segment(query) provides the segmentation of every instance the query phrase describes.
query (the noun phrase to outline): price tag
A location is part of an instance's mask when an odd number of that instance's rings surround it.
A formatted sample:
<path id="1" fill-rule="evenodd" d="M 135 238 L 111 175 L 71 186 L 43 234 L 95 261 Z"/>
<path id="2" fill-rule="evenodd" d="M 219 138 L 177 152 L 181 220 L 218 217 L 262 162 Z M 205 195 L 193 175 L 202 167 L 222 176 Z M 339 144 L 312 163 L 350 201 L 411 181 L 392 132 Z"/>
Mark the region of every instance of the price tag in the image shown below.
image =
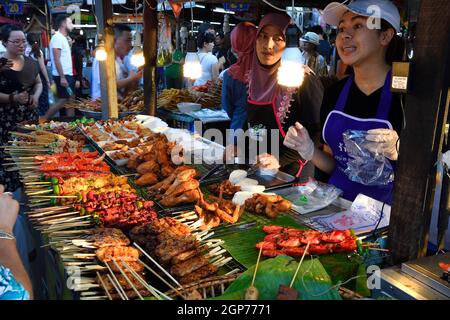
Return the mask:
<path id="1" fill-rule="evenodd" d="M 10 1 L 3 1 L 2 3 L 6 14 L 9 15 L 22 15 L 23 13 L 23 9 L 24 7 L 22 2 Z"/>
<path id="2" fill-rule="evenodd" d="M 407 90 L 408 78 L 409 77 L 406 77 L 394 76 L 392 82 L 392 88 L 399 90 Z"/>
<path id="3" fill-rule="evenodd" d="M 224 3 L 224 10 L 239 12 L 249 11 L 250 4 L 242 3 Z"/>

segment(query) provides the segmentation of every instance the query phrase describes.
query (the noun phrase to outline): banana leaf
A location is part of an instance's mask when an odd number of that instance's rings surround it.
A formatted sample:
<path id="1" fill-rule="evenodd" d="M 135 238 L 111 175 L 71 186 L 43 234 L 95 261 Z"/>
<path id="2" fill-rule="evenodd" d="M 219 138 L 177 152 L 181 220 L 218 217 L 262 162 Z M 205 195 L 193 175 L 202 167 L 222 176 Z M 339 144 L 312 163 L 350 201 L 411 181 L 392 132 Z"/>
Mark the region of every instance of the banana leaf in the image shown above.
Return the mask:
<path id="1" fill-rule="evenodd" d="M 337 290 L 332 287 L 332 282 L 329 276 L 318 259 L 305 259 L 297 275 L 293 288 L 299 292 L 299 300 L 342 300 Z M 273 259 L 269 259 L 261 262 L 258 268 L 254 286 L 259 290 L 259 300 L 275 300 L 277 297 L 280 284 L 289 286 L 292 279 L 298 266 L 298 262 L 294 259 L 285 255 L 281 255 Z M 246 291 L 251 284 L 255 266 L 252 266 L 232 283 L 222 295 L 213 299 L 217 300 L 243 300 L 245 296 Z"/>
<path id="2" fill-rule="evenodd" d="M 358 276 L 358 278 L 347 283 L 343 286 L 354 291 L 363 296 L 370 296 L 370 292 L 367 288 L 366 282 L 367 280 L 365 270 L 365 266 L 362 260 L 356 256 L 349 255 L 348 253 L 338 253 L 318 257 L 320 261 L 332 280 L 333 284 L 343 283 L 353 277 Z M 262 229 L 263 222 L 256 227 L 227 234 L 220 234 L 217 236 L 226 242 L 222 246 L 230 253 L 233 258 L 245 267 L 249 268 L 255 264 L 258 255 L 258 251 L 255 247 L 256 243 L 261 242 L 266 234 Z M 286 227 L 292 227 L 301 229 L 305 229 L 305 227 L 300 226 L 291 218 L 287 216 L 281 216 L 270 221 L 270 225 L 278 225 Z"/>

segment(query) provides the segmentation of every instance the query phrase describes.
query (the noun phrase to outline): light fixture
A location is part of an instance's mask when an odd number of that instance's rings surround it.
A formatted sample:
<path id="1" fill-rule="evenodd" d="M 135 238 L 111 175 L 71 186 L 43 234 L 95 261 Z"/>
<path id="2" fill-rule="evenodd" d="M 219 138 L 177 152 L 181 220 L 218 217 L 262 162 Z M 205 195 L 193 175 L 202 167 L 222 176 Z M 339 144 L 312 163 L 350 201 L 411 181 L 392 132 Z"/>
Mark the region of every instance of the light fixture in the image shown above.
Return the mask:
<path id="1" fill-rule="evenodd" d="M 133 44 L 132 54 L 130 60 L 130 62 L 134 67 L 139 68 L 145 65 L 145 58 L 144 53 L 142 48 L 141 35 L 138 29 L 137 18 L 137 2 L 135 2 L 135 16 L 136 20 Z"/>
<path id="2" fill-rule="evenodd" d="M 185 58 L 185 62 L 183 68 L 184 77 L 194 80 L 200 78 L 202 74 L 202 69 L 198 55 L 195 41 L 191 36 L 188 40 L 187 47 L 187 53 Z"/>
<path id="3" fill-rule="evenodd" d="M 190 1 L 191 19 L 191 34 L 189 38 L 187 44 L 187 53 L 185 58 L 185 62 L 183 66 L 183 71 L 184 77 L 189 78 L 187 79 L 195 80 L 201 77 L 202 73 L 202 69 L 201 65 L 200 60 L 197 53 L 197 46 L 195 41 L 193 37 L 194 27 L 194 19 L 192 1 Z"/>
<path id="4" fill-rule="evenodd" d="M 229 11 L 219 7 L 217 7 L 211 11 L 218 13 L 230 14 L 234 15 L 236 13 L 233 11 Z"/>
<path id="5" fill-rule="evenodd" d="M 302 56 L 300 51 L 298 47 L 298 29 L 295 24 L 290 24 L 286 32 L 286 47 L 281 58 L 281 64 L 278 71 L 278 84 L 287 87 L 295 88 L 300 87 L 303 82 L 305 70 L 302 63 Z"/>
<path id="6" fill-rule="evenodd" d="M 95 57 L 97 61 L 105 61 L 107 58 L 107 54 L 104 45 L 104 41 L 100 39 L 96 49 Z"/>
<path id="7" fill-rule="evenodd" d="M 80 33 L 79 31 L 80 35 L 81 35 L 85 34 L 84 33 L 82 29 L 80 29 Z"/>

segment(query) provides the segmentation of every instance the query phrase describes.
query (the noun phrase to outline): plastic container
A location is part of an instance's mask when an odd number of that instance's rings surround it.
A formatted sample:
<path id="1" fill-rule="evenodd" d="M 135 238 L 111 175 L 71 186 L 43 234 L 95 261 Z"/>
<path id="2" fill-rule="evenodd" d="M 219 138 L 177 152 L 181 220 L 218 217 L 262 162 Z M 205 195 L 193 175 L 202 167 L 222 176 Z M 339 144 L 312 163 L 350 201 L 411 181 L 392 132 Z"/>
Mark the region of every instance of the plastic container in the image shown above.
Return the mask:
<path id="1" fill-rule="evenodd" d="M 195 103 L 186 102 L 182 102 L 177 104 L 178 110 L 183 113 L 186 113 L 198 111 L 202 108 L 201 104 Z"/>

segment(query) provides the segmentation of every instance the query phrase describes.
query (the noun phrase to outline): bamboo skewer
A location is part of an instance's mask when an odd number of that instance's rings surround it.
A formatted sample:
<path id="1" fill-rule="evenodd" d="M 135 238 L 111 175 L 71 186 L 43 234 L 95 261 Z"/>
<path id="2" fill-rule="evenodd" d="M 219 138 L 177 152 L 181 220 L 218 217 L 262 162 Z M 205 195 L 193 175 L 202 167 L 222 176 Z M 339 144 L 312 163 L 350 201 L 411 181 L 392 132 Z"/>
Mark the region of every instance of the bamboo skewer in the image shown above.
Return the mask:
<path id="1" fill-rule="evenodd" d="M 310 241 L 309 240 L 305 248 L 304 252 L 298 265 L 295 273 L 289 287 L 292 288 L 292 287 L 294 283 L 301 266 L 303 262 L 304 258 L 305 257 L 310 245 Z"/>
<path id="2" fill-rule="evenodd" d="M 132 282 L 128 277 L 124 271 L 122 269 L 118 263 L 110 256 L 109 257 L 114 264 L 118 269 L 125 279 L 135 292 L 141 300 L 144 300 L 142 296 Z M 110 269 L 108 265 L 108 263 L 104 263 L 107 265 L 108 269 Z M 110 271 L 112 271 L 111 269 Z"/>
<path id="3" fill-rule="evenodd" d="M 159 300 L 163 300 L 162 299 L 159 294 L 158 294 L 156 289 L 145 282 L 144 279 L 131 268 L 128 265 L 123 259 L 120 259 L 121 262 L 124 267 L 142 284 L 153 296 Z"/>
<path id="4" fill-rule="evenodd" d="M 106 287 L 106 285 L 103 280 L 103 279 L 98 271 L 96 273 L 98 279 L 100 280 L 101 284 L 109 299 L 109 300 L 113 300 L 112 297 Z"/>
<path id="5" fill-rule="evenodd" d="M 140 260 L 138 260 L 142 265 L 154 275 L 171 289 L 175 292 L 181 297 L 184 299 L 185 298 L 181 293 L 179 290 L 174 287 L 162 277 L 155 271 L 142 261 Z"/>
<path id="6" fill-rule="evenodd" d="M 165 274 L 176 284 L 181 288 L 182 288 L 182 285 L 174 278 L 162 267 L 145 251 L 136 243 L 134 241 L 133 245 L 137 248 L 151 261 Z"/>
<path id="7" fill-rule="evenodd" d="M 111 277 L 109 274 L 106 275 L 110 282 L 114 287 L 116 291 L 116 293 L 117 291 L 122 300 L 128 300 L 128 297 L 124 294 L 122 294 L 121 290 L 118 288 L 115 282 Z"/>

